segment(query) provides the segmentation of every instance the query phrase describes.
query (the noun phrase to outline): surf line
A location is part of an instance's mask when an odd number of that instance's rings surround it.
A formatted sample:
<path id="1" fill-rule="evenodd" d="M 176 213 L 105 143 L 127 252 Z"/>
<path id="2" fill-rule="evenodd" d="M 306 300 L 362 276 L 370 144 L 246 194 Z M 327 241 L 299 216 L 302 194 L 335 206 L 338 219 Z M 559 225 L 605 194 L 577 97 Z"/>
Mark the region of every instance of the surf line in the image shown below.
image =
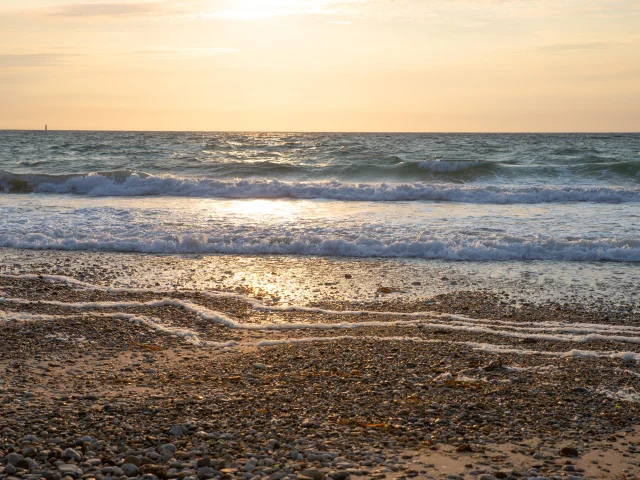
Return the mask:
<path id="1" fill-rule="evenodd" d="M 498 330 L 499 326 L 469 323 L 461 325 L 454 323 L 434 322 L 427 319 L 399 320 L 391 321 L 373 321 L 330 323 L 276 323 L 262 324 L 242 323 L 222 313 L 186 300 L 167 298 L 145 302 L 135 301 L 70 302 L 64 302 L 52 300 L 32 300 L 0 297 L 0 303 L 29 304 L 38 304 L 77 309 L 92 310 L 149 307 L 175 307 L 191 313 L 204 320 L 214 322 L 236 330 L 251 330 L 255 331 L 318 330 L 351 329 L 369 327 L 414 327 L 431 330 L 486 334 L 512 338 L 529 338 L 555 342 L 565 342 L 582 343 L 592 341 L 608 341 L 626 343 L 640 344 L 640 337 L 636 336 L 614 335 L 605 335 L 599 332 L 585 333 L 581 335 L 558 333 L 534 333 L 515 329 L 507 330 Z"/>
<path id="2" fill-rule="evenodd" d="M 485 324 L 489 326 L 500 326 L 522 330 L 528 329 L 533 332 L 539 332 L 553 330 L 577 333 L 596 333 L 629 333 L 640 332 L 640 327 L 636 326 L 616 324 L 604 325 L 590 323 L 554 322 L 549 321 L 539 322 L 517 322 L 495 319 L 474 318 L 459 314 L 439 313 L 430 311 L 408 312 L 368 310 L 336 310 L 305 306 L 293 305 L 270 305 L 258 300 L 242 294 L 218 291 L 176 290 L 163 290 L 147 288 L 115 287 L 110 287 L 84 282 L 69 276 L 44 274 L 0 274 L 0 278 L 43 280 L 58 283 L 64 283 L 90 291 L 101 291 L 109 293 L 147 293 L 162 295 L 182 293 L 201 294 L 212 299 L 227 298 L 233 298 L 248 304 L 255 310 L 275 312 L 301 312 L 325 315 L 334 315 L 357 316 L 364 315 L 416 318 L 429 318 L 435 321 L 442 319 L 454 320 L 448 324 L 470 325 Z M 229 318 L 219 312 L 215 312 L 222 317 Z M 237 322 L 230 320 L 230 327 Z M 183 300 L 173 299 L 179 303 Z M 173 300 L 165 298 L 163 301 Z"/>
<path id="3" fill-rule="evenodd" d="M 600 358 L 619 359 L 626 363 L 631 362 L 640 362 L 640 354 L 635 352 L 621 351 L 601 351 L 572 349 L 568 351 L 549 351 L 525 349 L 504 345 L 466 341 L 455 341 L 404 336 L 352 335 L 266 339 L 255 342 L 239 342 L 235 341 L 219 342 L 201 339 L 198 333 L 190 329 L 171 326 L 157 318 L 120 312 L 112 313 L 103 313 L 87 312 L 83 315 L 95 315 L 100 317 L 121 319 L 144 325 L 168 335 L 178 337 L 195 347 L 204 348 L 227 349 L 236 348 L 264 348 L 282 345 L 288 345 L 337 342 L 346 341 L 406 342 L 424 344 L 438 344 L 457 345 L 492 354 L 510 354 L 534 356 L 545 356 L 559 359 L 564 358 Z M 69 316 L 59 315 L 34 315 L 29 320 L 48 320 L 74 318 Z M 11 313 L 6 320 L 21 320 Z M 18 303 L 39 303 L 36 301 L 23 301 Z M 628 371 L 634 375 L 639 376 L 636 372 Z M 7 299 L 0 299 L 1 303 Z"/>

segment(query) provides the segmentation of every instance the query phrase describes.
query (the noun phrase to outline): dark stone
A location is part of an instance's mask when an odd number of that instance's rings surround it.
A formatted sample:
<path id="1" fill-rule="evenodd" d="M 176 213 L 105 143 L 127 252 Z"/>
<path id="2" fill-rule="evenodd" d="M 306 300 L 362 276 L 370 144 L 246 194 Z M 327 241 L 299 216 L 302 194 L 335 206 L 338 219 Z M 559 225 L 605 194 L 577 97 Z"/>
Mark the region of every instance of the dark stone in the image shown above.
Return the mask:
<path id="1" fill-rule="evenodd" d="M 466 444 L 465 444 L 456 448 L 456 451 L 459 453 L 471 453 L 474 451 L 470 445 Z"/>
<path id="2" fill-rule="evenodd" d="M 149 464 L 147 465 L 142 465 L 139 471 L 143 474 L 151 474 L 156 476 L 160 479 L 165 479 L 167 475 L 167 468 L 163 466 L 157 465 L 153 465 Z"/>
<path id="3" fill-rule="evenodd" d="M 574 447 L 564 447 L 560 450 L 560 454 L 563 456 L 573 457 L 577 457 L 580 455 L 579 454 L 578 450 Z"/>

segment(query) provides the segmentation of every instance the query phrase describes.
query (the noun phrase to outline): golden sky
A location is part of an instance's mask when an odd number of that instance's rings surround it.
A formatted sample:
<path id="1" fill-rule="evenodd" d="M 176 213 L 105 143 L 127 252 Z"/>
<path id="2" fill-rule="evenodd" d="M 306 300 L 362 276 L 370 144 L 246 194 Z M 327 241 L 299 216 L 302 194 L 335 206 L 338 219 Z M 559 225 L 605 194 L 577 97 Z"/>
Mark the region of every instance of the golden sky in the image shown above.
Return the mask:
<path id="1" fill-rule="evenodd" d="M 113 0 L 0 0 L 0 128 L 43 128 L 46 122 L 52 129 L 364 131 L 640 131 L 640 0 Z"/>

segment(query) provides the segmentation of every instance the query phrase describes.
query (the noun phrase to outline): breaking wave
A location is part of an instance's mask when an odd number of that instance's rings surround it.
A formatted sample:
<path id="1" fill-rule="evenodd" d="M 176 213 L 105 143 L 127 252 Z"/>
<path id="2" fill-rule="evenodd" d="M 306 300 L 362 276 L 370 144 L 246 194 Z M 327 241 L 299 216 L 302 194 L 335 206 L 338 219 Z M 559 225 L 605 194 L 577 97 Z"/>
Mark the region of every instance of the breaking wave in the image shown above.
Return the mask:
<path id="1" fill-rule="evenodd" d="M 269 198 L 327 199 L 346 201 L 431 201 L 494 204 L 581 202 L 613 203 L 640 202 L 640 188 L 604 186 L 558 186 L 550 185 L 512 186 L 416 182 L 408 183 L 361 183 L 302 181 L 289 182 L 263 179 L 225 180 L 203 177 L 183 177 L 171 175 L 157 175 L 127 170 L 70 175 L 16 174 L 0 171 L 0 188 L 6 193 L 72 194 L 98 197 L 107 196 L 171 196 L 245 199 L 246 198 Z M 425 168 L 459 168 L 447 166 L 442 167 L 430 162 Z"/>
<path id="2" fill-rule="evenodd" d="M 367 237 L 348 239 L 330 236 L 283 235 L 265 236 L 261 232 L 247 233 L 243 236 L 233 235 L 210 235 L 199 233 L 179 235 L 171 235 L 140 232 L 136 235 L 108 233 L 89 235 L 84 232 L 69 231 L 64 233 L 33 232 L 0 234 L 0 246 L 25 249 L 80 250 L 166 254 L 274 254 L 342 257 L 374 257 L 440 259 L 460 261 L 548 260 L 581 261 L 640 262 L 640 239 L 603 239 L 599 240 L 548 238 L 521 238 L 508 235 L 487 238 L 451 239 L 434 237 L 416 240 L 406 240 L 399 238 L 384 240 Z"/>

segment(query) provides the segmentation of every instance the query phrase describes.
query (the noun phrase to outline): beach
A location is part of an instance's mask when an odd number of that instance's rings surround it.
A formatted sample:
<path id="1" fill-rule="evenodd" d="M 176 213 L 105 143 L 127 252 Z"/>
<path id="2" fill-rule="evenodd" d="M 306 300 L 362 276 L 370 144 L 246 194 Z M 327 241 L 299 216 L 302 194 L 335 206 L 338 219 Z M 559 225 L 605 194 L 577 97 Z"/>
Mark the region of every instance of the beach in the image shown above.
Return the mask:
<path id="1" fill-rule="evenodd" d="M 118 286 L 132 276 L 126 254 L 5 251 L 0 281 L 1 339 L 0 455 L 8 459 L 0 472 L 5 478 L 216 478 L 637 478 L 639 398 L 640 319 L 637 303 L 581 302 L 527 301 L 524 295 L 451 287 L 430 296 L 408 294 L 397 286 L 430 283 L 431 277 L 418 277 L 408 266 L 384 265 L 392 279 L 372 276 L 382 265 L 340 261 L 340 270 L 326 268 L 313 281 L 324 288 L 315 300 L 297 304 L 279 299 L 277 289 L 251 288 L 247 279 L 257 266 L 282 267 L 265 275 L 289 277 L 305 262 L 265 257 L 233 262 L 228 258 L 137 257 L 137 262 L 152 272 L 155 265 L 204 261 L 245 277 L 245 288 L 194 288 L 138 275 L 136 286 Z M 291 293 L 310 289 L 302 279 L 297 288 L 285 282 Z M 361 295 L 346 294 L 358 283 L 362 284 Z M 177 281 L 184 272 L 172 270 Z M 343 296 L 332 294 L 337 285 Z"/>

